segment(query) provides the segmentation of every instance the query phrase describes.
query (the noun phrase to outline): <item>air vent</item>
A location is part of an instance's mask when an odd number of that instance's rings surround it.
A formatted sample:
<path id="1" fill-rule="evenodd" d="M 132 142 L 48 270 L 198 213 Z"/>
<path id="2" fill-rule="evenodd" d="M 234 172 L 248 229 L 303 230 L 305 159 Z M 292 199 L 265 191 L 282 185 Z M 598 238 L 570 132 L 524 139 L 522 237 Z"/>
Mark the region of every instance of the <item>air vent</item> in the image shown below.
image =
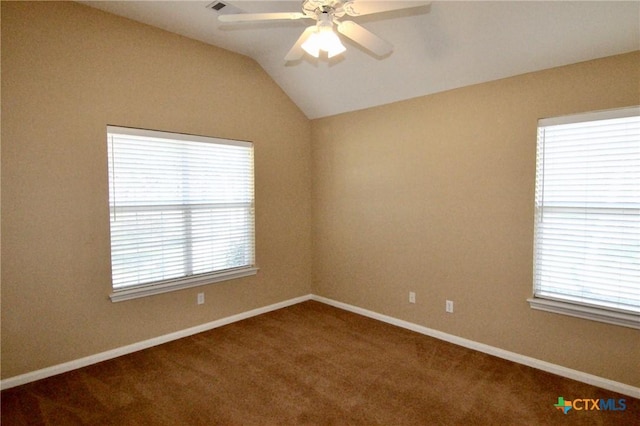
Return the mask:
<path id="1" fill-rule="evenodd" d="M 235 14 L 245 13 L 242 10 L 225 2 L 220 1 L 216 1 L 211 3 L 206 6 L 207 8 L 212 10 L 220 15 Z"/>

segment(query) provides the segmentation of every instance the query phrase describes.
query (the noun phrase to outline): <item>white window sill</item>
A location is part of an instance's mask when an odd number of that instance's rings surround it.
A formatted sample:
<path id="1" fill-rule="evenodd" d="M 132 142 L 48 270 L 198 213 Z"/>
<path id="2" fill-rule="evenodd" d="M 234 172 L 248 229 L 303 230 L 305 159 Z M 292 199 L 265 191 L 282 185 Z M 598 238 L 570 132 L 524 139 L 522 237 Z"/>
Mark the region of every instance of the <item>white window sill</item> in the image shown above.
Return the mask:
<path id="1" fill-rule="evenodd" d="M 258 268 L 254 267 L 245 268 L 226 271 L 219 273 L 205 274 L 141 286 L 128 289 L 116 290 L 109 296 L 112 302 L 117 302 L 160 294 L 187 288 L 193 287 L 240 278 L 257 274 Z"/>
<path id="2" fill-rule="evenodd" d="M 640 315 L 636 315 L 622 312 L 608 310 L 560 301 L 537 298 L 527 298 L 531 308 L 544 311 L 555 313 L 617 325 L 638 329 L 640 329 Z"/>

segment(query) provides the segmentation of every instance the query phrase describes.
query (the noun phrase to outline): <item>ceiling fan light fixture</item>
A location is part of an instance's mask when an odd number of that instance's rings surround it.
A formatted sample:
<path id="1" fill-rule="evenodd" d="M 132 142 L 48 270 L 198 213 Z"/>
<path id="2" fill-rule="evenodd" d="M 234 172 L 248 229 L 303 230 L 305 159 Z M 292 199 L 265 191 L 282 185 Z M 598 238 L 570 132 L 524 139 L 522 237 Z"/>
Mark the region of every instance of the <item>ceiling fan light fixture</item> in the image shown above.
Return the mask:
<path id="1" fill-rule="evenodd" d="M 312 33 L 308 40 L 303 43 L 302 47 L 306 52 L 315 57 L 318 58 L 321 50 L 327 52 L 329 58 L 337 55 L 343 53 L 346 49 L 335 32 L 330 27 L 329 29 L 321 28 L 319 31 Z"/>
<path id="2" fill-rule="evenodd" d="M 327 13 L 323 13 L 319 19 L 316 29 L 302 45 L 302 49 L 314 57 L 318 58 L 321 50 L 327 52 L 329 59 L 337 55 L 343 53 L 346 49 L 333 29 L 333 25 L 331 15 Z"/>

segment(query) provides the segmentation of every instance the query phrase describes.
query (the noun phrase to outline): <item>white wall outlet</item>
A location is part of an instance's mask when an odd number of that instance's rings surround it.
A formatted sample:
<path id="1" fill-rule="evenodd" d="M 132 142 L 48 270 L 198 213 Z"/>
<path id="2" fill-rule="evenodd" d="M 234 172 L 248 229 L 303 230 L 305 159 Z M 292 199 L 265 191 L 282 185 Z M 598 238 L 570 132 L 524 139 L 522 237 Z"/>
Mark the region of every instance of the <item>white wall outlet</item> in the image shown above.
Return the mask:
<path id="1" fill-rule="evenodd" d="M 447 313 L 453 313 L 454 309 L 453 301 L 447 300 L 446 301 L 445 309 Z"/>
<path id="2" fill-rule="evenodd" d="M 205 297 L 204 293 L 198 293 L 197 296 L 197 303 L 198 305 L 206 303 L 205 302 Z"/>
<path id="3" fill-rule="evenodd" d="M 416 296 L 415 292 L 409 292 L 409 303 L 416 303 Z"/>

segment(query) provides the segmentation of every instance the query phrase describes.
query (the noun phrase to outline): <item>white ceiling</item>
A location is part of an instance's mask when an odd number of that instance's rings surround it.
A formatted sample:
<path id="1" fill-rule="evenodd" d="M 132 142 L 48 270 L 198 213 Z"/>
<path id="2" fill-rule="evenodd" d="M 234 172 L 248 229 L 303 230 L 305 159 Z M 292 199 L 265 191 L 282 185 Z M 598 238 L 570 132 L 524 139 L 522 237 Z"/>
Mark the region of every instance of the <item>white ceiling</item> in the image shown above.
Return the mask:
<path id="1" fill-rule="evenodd" d="M 352 19 L 395 46 L 394 53 L 381 59 L 372 55 L 343 38 L 347 51 L 338 58 L 317 60 L 308 56 L 294 63 L 286 63 L 283 58 L 306 26 L 312 24 L 309 20 L 279 21 L 222 25 L 217 19 L 218 13 L 205 7 L 214 0 L 204 1 L 85 1 L 81 3 L 252 57 L 256 60 L 309 118 L 318 118 L 384 104 L 520 74 L 640 49 L 640 2 L 595 1 L 561 1 L 433 2 L 431 6 L 359 17 Z M 224 2 L 249 13 L 266 12 L 300 11 L 301 0 L 279 1 L 229 1 Z"/>

